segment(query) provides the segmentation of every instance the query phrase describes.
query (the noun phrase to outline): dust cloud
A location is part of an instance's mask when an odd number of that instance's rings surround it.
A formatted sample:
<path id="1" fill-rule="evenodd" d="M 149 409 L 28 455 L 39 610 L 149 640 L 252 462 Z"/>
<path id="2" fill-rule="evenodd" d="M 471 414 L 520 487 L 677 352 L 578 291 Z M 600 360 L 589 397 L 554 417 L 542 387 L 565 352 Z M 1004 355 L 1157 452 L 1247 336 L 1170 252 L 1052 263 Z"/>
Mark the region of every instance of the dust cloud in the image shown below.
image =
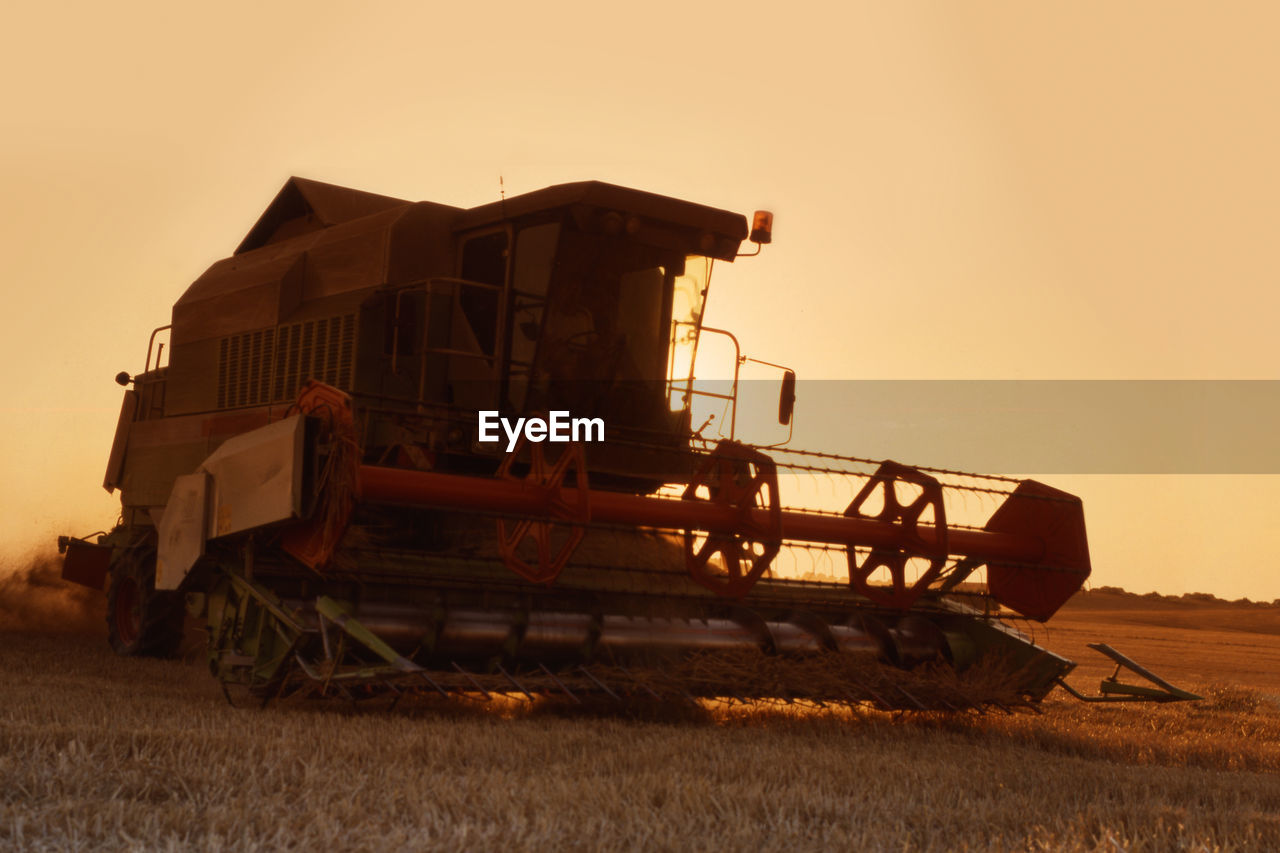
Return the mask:
<path id="1" fill-rule="evenodd" d="M 0 562 L 0 631 L 69 633 L 105 636 L 106 595 L 102 592 L 65 581 L 61 577 L 61 559 L 54 553 L 34 553 L 26 557 Z"/>

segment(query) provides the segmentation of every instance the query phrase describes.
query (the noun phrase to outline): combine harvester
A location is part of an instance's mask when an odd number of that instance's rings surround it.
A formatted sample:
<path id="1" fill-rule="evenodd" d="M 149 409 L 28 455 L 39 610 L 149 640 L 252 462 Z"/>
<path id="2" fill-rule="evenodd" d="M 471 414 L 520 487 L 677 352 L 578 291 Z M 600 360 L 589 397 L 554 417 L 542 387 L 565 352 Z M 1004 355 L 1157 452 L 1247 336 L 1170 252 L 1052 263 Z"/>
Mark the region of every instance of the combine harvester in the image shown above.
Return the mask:
<path id="1" fill-rule="evenodd" d="M 153 332 L 143 372 L 117 376 L 126 393 L 103 485 L 122 494 L 121 523 L 96 539 L 62 537 L 65 579 L 107 590 L 110 642 L 121 655 L 172 655 L 188 613 L 208 627 L 208 666 L 223 685 L 262 699 L 298 695 L 366 696 L 412 692 L 618 700 L 803 700 L 904 710 L 956 710 L 1037 703 L 1075 666 L 1004 623 L 1002 617 L 1046 621 L 1079 589 L 1091 571 L 1080 499 L 1042 484 L 735 442 L 738 382 L 714 392 L 693 380 L 699 341 L 729 333 L 702 325 L 713 261 L 733 262 L 744 240 L 769 243 L 772 216 L 759 211 L 750 230 L 741 215 L 594 181 L 555 186 L 473 209 L 402 200 L 295 178 L 287 183 L 235 251 L 195 281 L 173 307 L 172 324 Z M 848 505 L 805 509 L 783 504 L 779 486 L 807 477 L 841 484 Z M 1157 687 L 1104 682 L 1103 700 L 1193 698 L 1142 671 Z M 722 404 L 730 433 L 713 441 L 693 426 L 696 401 Z M 995 507 L 981 527 L 947 521 L 957 495 Z M 791 424 L 796 376 L 782 371 L 778 423 Z M 840 565 L 820 579 L 782 568 Z"/>

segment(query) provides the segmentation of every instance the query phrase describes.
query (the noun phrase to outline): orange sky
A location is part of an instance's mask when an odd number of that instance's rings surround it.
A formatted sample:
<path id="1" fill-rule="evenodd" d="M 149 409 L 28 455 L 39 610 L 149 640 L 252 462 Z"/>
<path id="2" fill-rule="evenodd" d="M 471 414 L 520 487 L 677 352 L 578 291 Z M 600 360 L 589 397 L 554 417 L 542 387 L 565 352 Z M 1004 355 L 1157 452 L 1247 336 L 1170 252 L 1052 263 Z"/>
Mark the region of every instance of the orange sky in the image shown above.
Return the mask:
<path id="1" fill-rule="evenodd" d="M 752 355 L 794 366 L 804 378 L 1276 378 L 1274 323 L 1280 309 L 1275 232 L 1280 194 L 1280 63 L 1273 45 L 1280 17 L 1272 4 L 1105 3 L 841 4 L 491 4 L 467 12 L 423 4 L 225 3 L 196 12 L 168 3 L 34 7 L 9 15 L 0 62 L 7 84 L 0 116 L 6 309 L 0 316 L 0 355 L 10 375 L 0 420 L 0 551 L 12 555 L 55 534 L 110 527 L 118 506 L 99 486 L 121 394 L 111 376 L 140 369 L 150 329 L 167 321 L 172 301 L 211 262 L 229 253 L 290 173 L 402 197 L 469 206 L 495 199 L 501 173 L 509 194 L 591 177 L 739 210 L 774 209 L 776 242 L 759 258 L 716 269 L 708 323 L 735 329 Z M 1270 599 L 1280 596 L 1280 575 L 1272 569 L 1280 477 L 1054 476 L 1048 480 L 1085 498 L 1097 583 Z"/>

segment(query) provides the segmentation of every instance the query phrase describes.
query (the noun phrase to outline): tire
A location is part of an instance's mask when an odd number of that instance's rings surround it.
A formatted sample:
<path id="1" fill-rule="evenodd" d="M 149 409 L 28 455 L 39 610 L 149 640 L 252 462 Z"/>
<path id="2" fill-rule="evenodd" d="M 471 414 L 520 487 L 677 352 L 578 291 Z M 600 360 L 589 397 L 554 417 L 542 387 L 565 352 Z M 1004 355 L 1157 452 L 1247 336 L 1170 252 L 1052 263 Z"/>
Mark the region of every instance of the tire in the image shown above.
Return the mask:
<path id="1" fill-rule="evenodd" d="M 177 591 L 155 591 L 155 552 L 147 550 L 128 554 L 113 568 L 107 599 L 107 620 L 109 641 L 114 651 L 120 656 L 175 657 L 182 639 L 185 610 L 183 598 Z"/>

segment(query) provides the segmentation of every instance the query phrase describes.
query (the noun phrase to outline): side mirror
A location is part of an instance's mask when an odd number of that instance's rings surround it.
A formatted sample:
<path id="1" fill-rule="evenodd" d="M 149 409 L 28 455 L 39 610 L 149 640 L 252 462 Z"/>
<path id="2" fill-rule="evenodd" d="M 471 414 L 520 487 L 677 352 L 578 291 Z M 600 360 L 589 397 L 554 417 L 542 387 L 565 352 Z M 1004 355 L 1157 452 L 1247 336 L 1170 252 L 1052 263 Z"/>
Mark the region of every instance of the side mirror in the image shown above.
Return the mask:
<path id="1" fill-rule="evenodd" d="M 127 386 L 133 381 L 128 372 L 122 371 L 116 375 L 115 380 L 116 383 L 122 386 Z"/>
<path id="2" fill-rule="evenodd" d="M 779 400 L 778 417 L 779 425 L 789 425 L 793 416 L 795 400 L 796 375 L 794 371 L 786 370 L 783 375 Z"/>

